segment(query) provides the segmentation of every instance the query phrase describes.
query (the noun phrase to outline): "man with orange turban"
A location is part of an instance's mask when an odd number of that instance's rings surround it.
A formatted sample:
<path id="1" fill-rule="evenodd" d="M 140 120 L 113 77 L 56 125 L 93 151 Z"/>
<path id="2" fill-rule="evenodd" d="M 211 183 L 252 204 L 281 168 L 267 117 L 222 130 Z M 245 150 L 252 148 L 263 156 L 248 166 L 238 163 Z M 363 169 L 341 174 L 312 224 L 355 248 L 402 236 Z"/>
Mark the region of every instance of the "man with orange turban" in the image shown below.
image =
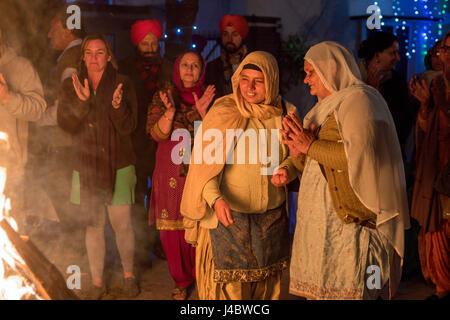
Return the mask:
<path id="1" fill-rule="evenodd" d="M 208 63 L 206 68 L 205 81 L 207 85 L 211 84 L 215 85 L 216 91 L 216 99 L 228 94 L 232 93 L 231 77 L 241 62 L 247 54 L 247 49 L 243 42 L 247 35 L 249 30 L 248 24 L 244 17 L 237 15 L 225 15 L 220 21 L 220 30 L 222 45 L 220 57 Z"/>
<path id="2" fill-rule="evenodd" d="M 136 169 L 137 181 L 133 219 L 135 219 L 135 227 L 139 229 L 136 233 L 136 265 L 150 266 L 148 255 L 149 250 L 159 257 L 164 257 L 158 234 L 155 228 L 148 227 L 146 210 L 144 205 L 146 200 L 146 195 L 150 193 L 148 185 L 148 177 L 152 177 L 155 164 L 156 144 L 151 139 L 147 138 L 145 129 L 147 118 L 147 110 L 154 94 L 165 82 L 171 80 L 173 64 L 166 59 L 161 58 L 159 42 L 163 33 L 162 24 L 156 19 L 150 20 L 138 20 L 131 27 L 130 38 L 134 48 L 133 54 L 119 62 L 119 72 L 127 75 L 133 83 L 136 90 L 138 105 L 138 119 L 137 128 L 132 137 L 133 145 L 137 158 Z"/>

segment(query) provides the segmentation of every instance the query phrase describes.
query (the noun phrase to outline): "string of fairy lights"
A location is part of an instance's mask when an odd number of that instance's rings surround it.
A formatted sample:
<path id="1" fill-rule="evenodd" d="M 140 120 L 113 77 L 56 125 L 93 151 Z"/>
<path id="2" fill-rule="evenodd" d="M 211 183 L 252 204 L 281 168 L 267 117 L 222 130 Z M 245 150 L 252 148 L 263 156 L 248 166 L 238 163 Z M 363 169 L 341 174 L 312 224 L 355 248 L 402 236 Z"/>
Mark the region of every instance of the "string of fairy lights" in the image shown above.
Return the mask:
<path id="1" fill-rule="evenodd" d="M 410 60 L 414 54 L 423 57 L 427 54 L 427 51 L 443 36 L 443 27 L 444 15 L 448 13 L 449 0 L 392 0 L 392 9 L 394 17 L 393 23 L 389 23 L 394 26 L 394 35 L 410 26 L 412 30 L 411 44 L 409 40 L 405 40 L 405 45 L 406 55 Z M 408 18 L 404 12 L 412 13 L 414 17 L 420 18 L 416 24 L 408 22 Z M 384 21 L 380 25 L 385 26 Z M 375 5 L 379 4 L 375 1 Z M 379 18 L 382 18 L 381 13 Z"/>
<path id="2" fill-rule="evenodd" d="M 181 35 L 184 31 L 186 28 L 187 27 L 176 27 L 175 26 L 174 31 L 176 35 Z M 197 31 L 198 30 L 198 26 L 194 25 L 194 26 L 188 28 L 192 28 L 193 31 Z M 197 45 L 198 44 L 192 43 L 191 46 L 192 49 L 196 49 Z M 164 33 L 163 37 L 164 39 L 168 39 L 168 37 L 169 37 L 167 33 Z"/>
<path id="3" fill-rule="evenodd" d="M 180 27 L 178 27 L 175 29 L 175 33 L 178 35 L 180 35 L 183 31 L 184 28 Z M 196 49 L 197 45 L 198 44 L 192 43 L 191 46 L 192 49 Z M 196 31 L 197 29 L 198 31 L 198 27 L 195 24 L 193 27 L 192 25 L 192 30 Z M 184 1 L 182 0 L 178 0 L 176 1 L 180 3 Z M 167 39 L 167 34 L 164 34 L 164 38 Z"/>
<path id="4" fill-rule="evenodd" d="M 405 43 L 406 56 L 411 59 L 413 55 L 420 55 L 424 57 L 429 49 L 443 36 L 443 25 L 444 15 L 448 13 L 449 0 L 392 0 L 392 10 L 394 17 L 392 23 L 390 20 L 389 25 L 393 25 L 394 29 L 394 34 L 403 31 L 409 26 L 412 30 L 411 42 L 407 39 Z M 184 32 L 186 28 L 180 26 L 173 29 L 175 35 L 180 35 Z M 411 23 L 408 18 L 406 12 L 411 16 L 416 16 L 420 20 L 413 20 L 417 23 Z M 198 29 L 195 25 L 191 27 L 195 33 Z M 162 36 L 166 39 L 170 36 L 166 33 Z M 192 48 L 196 49 L 196 44 L 192 43 Z M 384 26 L 386 22 L 382 21 L 380 25 Z M 375 0 L 374 5 L 378 6 L 378 2 Z M 175 0 L 182 3 L 185 0 Z M 381 11 L 379 18 L 383 18 Z M 65 0 L 68 2 L 75 0 Z M 113 0 L 107 0 L 111 3 Z"/>
<path id="5" fill-rule="evenodd" d="M 427 52 L 443 35 L 443 23 L 444 15 L 448 13 L 449 0 L 392 0 L 392 9 L 394 17 L 393 23 L 389 23 L 394 26 L 394 35 L 398 32 L 403 31 L 409 26 L 412 28 L 412 36 L 411 43 L 407 38 L 405 41 L 406 56 L 411 59 L 413 55 L 420 54 L 423 58 Z M 413 16 L 424 19 L 417 23 L 409 23 L 405 12 L 411 13 L 411 5 L 413 10 Z M 182 34 L 184 28 L 180 27 L 176 27 L 174 31 L 178 35 Z M 197 30 L 198 26 L 193 26 L 192 29 Z M 168 35 L 164 33 L 164 38 L 167 39 Z M 380 19 L 384 18 L 380 11 Z M 385 22 L 381 22 L 381 26 L 385 26 Z M 193 43 L 192 46 L 195 50 L 196 44 Z M 184 0 L 176 0 L 181 3 Z M 373 3 L 378 6 L 378 2 Z"/>
<path id="6" fill-rule="evenodd" d="M 187 27 L 176 27 L 175 26 L 174 31 L 176 35 L 181 35 L 186 28 Z M 188 27 L 188 28 L 192 28 L 193 31 L 197 31 L 198 30 L 198 26 L 194 25 L 192 27 Z M 192 43 L 191 46 L 192 49 L 196 49 L 197 45 L 198 44 Z M 166 39 L 168 38 L 168 34 L 166 33 L 164 33 L 163 38 Z M 182 0 L 178 0 L 176 1 L 180 3 L 184 1 Z"/>

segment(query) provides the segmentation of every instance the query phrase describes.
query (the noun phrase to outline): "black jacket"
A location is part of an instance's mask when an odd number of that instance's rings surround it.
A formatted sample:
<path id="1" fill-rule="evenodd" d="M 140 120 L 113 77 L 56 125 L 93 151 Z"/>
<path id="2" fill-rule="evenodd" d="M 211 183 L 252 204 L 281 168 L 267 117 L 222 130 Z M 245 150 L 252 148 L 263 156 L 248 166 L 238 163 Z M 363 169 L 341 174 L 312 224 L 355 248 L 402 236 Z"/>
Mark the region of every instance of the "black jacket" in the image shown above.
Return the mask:
<path id="1" fill-rule="evenodd" d="M 407 82 L 401 75 L 401 74 L 394 70 L 392 73 L 392 78 L 382 83 L 380 87 L 380 92 L 386 101 L 393 118 L 400 144 L 403 149 L 415 122 L 415 113 L 409 93 Z"/>
<path id="2" fill-rule="evenodd" d="M 214 99 L 217 99 L 228 94 L 232 93 L 232 90 L 228 90 L 231 88 L 231 79 L 228 81 L 226 81 L 224 73 L 224 68 L 223 63 L 220 56 L 214 60 L 209 62 L 206 67 L 205 76 L 205 85 L 214 85 L 216 90 L 216 94 Z"/>
<path id="3" fill-rule="evenodd" d="M 154 168 L 156 144 L 149 139 L 146 134 L 146 127 L 148 106 L 151 104 L 153 96 L 157 89 L 162 87 L 165 82 L 171 80 L 173 75 L 173 64 L 165 58 L 163 61 L 160 70 L 158 85 L 153 92 L 147 92 L 147 91 L 136 67 L 136 59 L 134 54 L 127 58 L 118 62 L 119 72 L 128 76 L 133 84 L 136 92 L 138 109 L 137 116 L 137 127 L 135 131 L 132 135 L 132 139 L 134 150 L 137 156 L 137 160 L 136 167 L 138 176 L 142 174 L 146 176 L 151 175 Z"/>

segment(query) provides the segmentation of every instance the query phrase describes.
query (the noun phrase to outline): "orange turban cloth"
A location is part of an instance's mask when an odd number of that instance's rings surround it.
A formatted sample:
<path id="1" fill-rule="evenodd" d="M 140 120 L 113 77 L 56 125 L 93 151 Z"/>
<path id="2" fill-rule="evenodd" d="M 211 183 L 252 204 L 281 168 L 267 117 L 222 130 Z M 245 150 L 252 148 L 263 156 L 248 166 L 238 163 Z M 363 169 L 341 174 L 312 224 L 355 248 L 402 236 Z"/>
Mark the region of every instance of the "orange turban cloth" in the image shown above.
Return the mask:
<path id="1" fill-rule="evenodd" d="M 227 26 L 231 26 L 238 32 L 242 39 L 245 39 L 248 33 L 249 29 L 248 24 L 244 17 L 240 15 L 225 15 L 220 21 L 220 29 L 221 35 Z"/>
<path id="2" fill-rule="evenodd" d="M 134 46 L 136 46 L 143 40 L 146 35 L 150 32 L 156 36 L 159 41 L 162 35 L 162 25 L 158 20 L 154 19 L 152 20 L 139 20 L 134 23 L 131 28 L 131 40 Z"/>

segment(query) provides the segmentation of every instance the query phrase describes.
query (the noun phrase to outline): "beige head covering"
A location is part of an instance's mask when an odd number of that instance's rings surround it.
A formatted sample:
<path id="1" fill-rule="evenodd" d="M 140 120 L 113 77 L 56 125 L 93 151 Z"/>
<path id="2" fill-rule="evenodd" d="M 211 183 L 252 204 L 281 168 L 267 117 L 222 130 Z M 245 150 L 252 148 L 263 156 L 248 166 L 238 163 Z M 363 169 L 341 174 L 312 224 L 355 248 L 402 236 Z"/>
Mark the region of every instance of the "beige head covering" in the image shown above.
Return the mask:
<path id="1" fill-rule="evenodd" d="M 388 240 L 395 250 L 399 257 L 403 258 L 404 250 L 404 229 L 409 227 L 409 217 L 403 164 L 401 151 L 393 120 L 385 101 L 377 90 L 364 84 L 360 79 L 360 74 L 358 66 L 352 54 L 343 46 L 334 42 L 323 42 L 310 48 L 305 57 L 307 61 L 311 63 L 325 86 L 332 94 L 318 102 L 305 117 L 303 126 L 308 127 L 313 123 L 319 126 L 323 124 L 330 114 L 334 113 L 344 145 L 347 158 L 350 184 L 355 193 L 363 204 L 377 215 L 377 228 Z"/>
<path id="2" fill-rule="evenodd" d="M 241 115 L 247 118 L 253 117 L 263 120 L 268 119 L 274 116 L 278 116 L 282 114 L 281 103 L 281 98 L 279 95 L 279 71 L 277 61 L 270 53 L 262 51 L 255 51 L 246 56 L 233 75 L 232 80 L 233 96 Z M 266 86 L 265 100 L 260 104 L 249 103 L 243 98 L 239 88 L 239 80 L 241 72 L 246 64 L 252 64 L 258 66 L 263 73 Z"/>
<path id="3" fill-rule="evenodd" d="M 226 150 L 227 145 L 224 141 L 217 141 L 218 148 L 222 148 L 223 161 L 219 164 L 215 163 L 209 164 L 204 163 L 196 164 L 194 158 L 196 147 L 201 146 L 202 150 L 201 155 L 209 143 L 202 141 L 204 132 L 209 129 L 218 129 L 221 133 L 221 138 L 226 137 L 226 129 L 245 129 L 249 118 L 268 119 L 282 114 L 281 99 L 278 94 L 279 86 L 279 77 L 277 61 L 272 55 L 266 52 L 258 51 L 249 54 L 240 64 L 232 78 L 233 93 L 217 100 L 205 117 L 194 138 L 194 148 L 184 189 L 180 209 L 181 213 L 184 217 L 184 224 L 186 228 L 186 241 L 195 245 L 197 237 L 196 231 L 198 227 L 198 222 L 215 214 L 203 198 L 202 194 L 205 184 L 223 170 L 227 154 L 236 144 L 228 144 L 230 150 Z M 264 75 L 266 93 L 264 103 L 258 104 L 250 103 L 244 100 L 239 89 L 239 76 L 245 64 L 253 64 L 259 67 Z"/>

